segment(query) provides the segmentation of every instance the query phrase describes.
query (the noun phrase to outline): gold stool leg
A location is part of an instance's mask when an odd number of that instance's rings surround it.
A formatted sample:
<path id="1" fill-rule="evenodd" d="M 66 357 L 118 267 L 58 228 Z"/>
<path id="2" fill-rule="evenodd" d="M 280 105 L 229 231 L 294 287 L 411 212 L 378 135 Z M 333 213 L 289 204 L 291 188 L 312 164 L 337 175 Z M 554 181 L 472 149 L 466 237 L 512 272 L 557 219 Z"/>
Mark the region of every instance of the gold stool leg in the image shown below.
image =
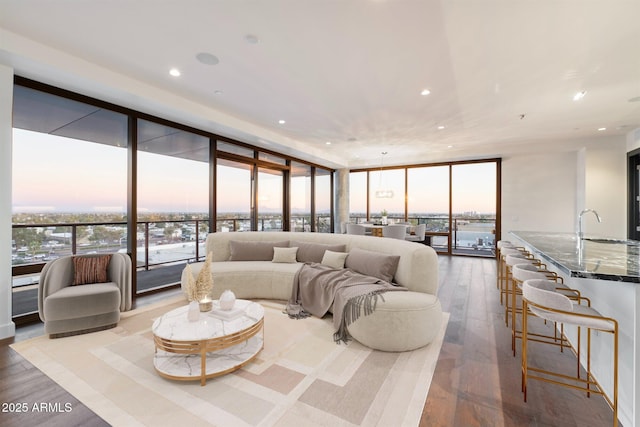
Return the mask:
<path id="1" fill-rule="evenodd" d="M 521 390 L 524 394 L 524 402 L 528 401 L 527 400 L 527 329 L 528 325 L 527 316 L 522 316 L 522 336 L 521 340 L 522 344 L 521 359 Z M 523 312 L 528 309 L 527 304 L 525 300 L 523 300 Z"/>

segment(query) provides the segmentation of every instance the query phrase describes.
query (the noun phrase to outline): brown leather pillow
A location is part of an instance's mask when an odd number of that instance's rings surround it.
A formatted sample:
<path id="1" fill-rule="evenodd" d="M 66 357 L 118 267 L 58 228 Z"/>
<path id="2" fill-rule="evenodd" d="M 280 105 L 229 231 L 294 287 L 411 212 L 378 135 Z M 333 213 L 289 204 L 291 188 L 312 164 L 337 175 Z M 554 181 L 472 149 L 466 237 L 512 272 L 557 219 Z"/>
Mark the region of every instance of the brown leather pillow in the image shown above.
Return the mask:
<path id="1" fill-rule="evenodd" d="M 108 277 L 107 270 L 111 257 L 110 253 L 109 255 L 93 256 L 73 256 L 74 272 L 74 281 L 72 285 L 79 285 L 99 283 L 104 283 L 108 282 Z"/>

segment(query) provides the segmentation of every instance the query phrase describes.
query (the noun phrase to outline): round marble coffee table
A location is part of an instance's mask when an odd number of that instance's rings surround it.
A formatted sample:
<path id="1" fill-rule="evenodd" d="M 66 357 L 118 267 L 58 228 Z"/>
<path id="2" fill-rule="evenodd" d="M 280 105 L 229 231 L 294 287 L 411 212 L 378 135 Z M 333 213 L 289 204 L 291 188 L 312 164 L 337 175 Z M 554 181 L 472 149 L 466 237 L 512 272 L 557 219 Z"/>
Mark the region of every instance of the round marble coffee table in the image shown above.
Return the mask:
<path id="1" fill-rule="evenodd" d="M 175 380 L 200 380 L 203 387 L 208 379 L 237 370 L 254 359 L 262 349 L 264 344 L 264 308 L 259 304 L 245 300 L 236 300 L 234 308 L 237 312 L 215 314 L 219 306 L 218 301 L 214 301 L 212 312 L 202 312 L 197 322 L 189 322 L 187 318 L 188 306 L 180 307 L 169 312 L 154 321 L 152 328 L 156 350 L 154 360 L 154 367 L 161 376 Z"/>

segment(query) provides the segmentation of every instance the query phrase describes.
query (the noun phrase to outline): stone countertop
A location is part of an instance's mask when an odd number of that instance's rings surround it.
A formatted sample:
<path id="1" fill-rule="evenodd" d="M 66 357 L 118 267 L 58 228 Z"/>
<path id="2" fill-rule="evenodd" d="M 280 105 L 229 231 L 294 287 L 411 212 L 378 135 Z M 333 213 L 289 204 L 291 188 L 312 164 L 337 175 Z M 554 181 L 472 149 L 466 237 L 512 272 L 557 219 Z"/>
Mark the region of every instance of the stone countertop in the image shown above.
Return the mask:
<path id="1" fill-rule="evenodd" d="M 640 283 L 640 241 L 623 240 L 604 238 L 593 236 L 586 236 L 578 246 L 576 233 L 517 231 L 512 231 L 511 234 L 543 258 L 567 274 L 573 277 L 625 282 Z"/>

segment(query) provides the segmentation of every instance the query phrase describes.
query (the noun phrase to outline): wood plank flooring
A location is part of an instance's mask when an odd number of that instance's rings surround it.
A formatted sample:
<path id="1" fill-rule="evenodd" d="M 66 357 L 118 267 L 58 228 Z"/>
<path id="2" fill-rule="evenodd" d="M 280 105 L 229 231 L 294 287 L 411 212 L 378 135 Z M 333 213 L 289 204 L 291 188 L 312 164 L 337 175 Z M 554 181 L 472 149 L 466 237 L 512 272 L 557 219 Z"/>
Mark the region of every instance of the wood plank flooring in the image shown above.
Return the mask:
<path id="1" fill-rule="evenodd" d="M 527 403 L 522 400 L 520 367 L 520 340 L 517 341 L 517 356 L 513 356 L 511 349 L 511 331 L 504 323 L 504 307 L 500 305 L 499 292 L 496 288 L 496 260 L 441 256 L 439 260 L 440 280 L 439 297 L 444 310 L 451 315 L 445 338 L 420 424 L 421 427 L 442 426 L 562 426 L 599 427 L 613 425 L 613 412 L 601 396 L 593 395 L 589 398 L 583 393 L 563 387 L 538 381 L 529 381 Z M 572 374 L 575 370 L 575 354 L 568 349 L 561 353 L 557 347 L 529 342 L 530 364 Z M 550 330 L 551 326 L 546 326 L 537 318 L 529 323 L 538 322 L 538 328 Z"/>
<path id="2" fill-rule="evenodd" d="M 582 426 L 607 426 L 612 424 L 612 411 L 601 396 L 586 397 L 583 393 L 541 382 L 530 382 L 528 402 L 524 404 L 520 390 L 520 357 L 512 357 L 510 331 L 504 324 L 504 313 L 495 284 L 496 280 L 495 261 L 490 259 L 439 256 L 440 284 L 439 295 L 443 309 L 451 314 L 442 350 L 420 424 L 421 427 L 444 426 Z M 106 426 L 106 423 L 11 349 L 6 341 L 0 344 L 0 411 L 0 427 L 56 426 Z M 576 357 L 569 351 L 562 352 L 544 345 L 531 345 L 530 353 L 534 362 L 546 366 L 572 369 Z M 18 327 L 15 340 L 23 340 L 42 333 L 42 325 Z M 26 413 L 2 412 L 5 404 L 25 402 L 30 410 Z M 33 413 L 33 405 L 43 403 L 62 404 L 48 409 L 52 412 Z M 138 299 L 138 306 L 150 303 L 168 294 L 157 294 Z M 65 411 L 65 403 L 71 404 L 71 411 Z"/>

